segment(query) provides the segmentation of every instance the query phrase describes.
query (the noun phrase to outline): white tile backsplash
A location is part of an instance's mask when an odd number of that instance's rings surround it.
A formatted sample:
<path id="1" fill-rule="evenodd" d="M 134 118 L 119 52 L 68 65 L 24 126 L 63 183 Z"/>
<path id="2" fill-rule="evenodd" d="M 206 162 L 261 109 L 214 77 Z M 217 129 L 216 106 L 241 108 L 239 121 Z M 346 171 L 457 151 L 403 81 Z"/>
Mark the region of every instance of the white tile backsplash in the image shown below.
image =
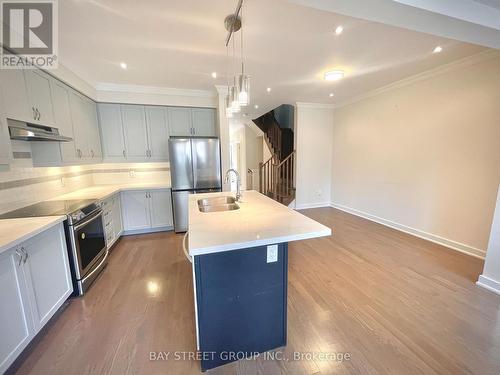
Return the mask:
<path id="1" fill-rule="evenodd" d="M 169 163 L 111 163 L 79 166 L 57 167 L 33 167 L 30 159 L 14 159 L 9 168 L 4 166 L 0 170 L 0 183 L 17 183 L 23 180 L 37 178 L 49 178 L 50 180 L 36 183 L 8 188 L 0 189 L 0 213 L 6 212 L 80 189 L 94 185 L 101 184 L 133 183 L 148 182 L 170 182 Z M 22 143 L 18 148 L 23 149 Z M 131 170 L 135 171 L 131 177 Z M 72 174 L 69 176 L 61 177 L 67 174 Z M 113 172 L 102 172 L 110 170 Z"/>

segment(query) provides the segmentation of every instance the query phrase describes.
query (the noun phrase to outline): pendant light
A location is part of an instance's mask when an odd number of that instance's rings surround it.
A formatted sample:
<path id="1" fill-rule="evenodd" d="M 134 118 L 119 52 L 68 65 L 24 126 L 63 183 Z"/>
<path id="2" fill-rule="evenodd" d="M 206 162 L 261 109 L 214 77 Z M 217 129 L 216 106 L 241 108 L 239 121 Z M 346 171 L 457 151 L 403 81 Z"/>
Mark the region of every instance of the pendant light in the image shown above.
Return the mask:
<path id="1" fill-rule="evenodd" d="M 240 106 L 245 106 L 249 105 L 249 96 L 250 84 L 248 75 L 245 74 L 244 69 L 244 65 L 243 42 L 243 22 L 242 20 L 240 34 L 241 58 L 241 73 L 238 78 L 238 99 Z M 243 19 L 243 9 L 241 9 L 241 19 Z"/>
<path id="2" fill-rule="evenodd" d="M 243 0 L 239 0 L 238 5 L 235 12 L 227 16 L 224 22 L 228 35 L 226 39 L 227 64 L 226 68 L 227 88 L 227 94 L 225 103 L 226 111 L 226 117 L 230 118 L 241 111 L 241 107 L 250 105 L 250 78 L 245 72 L 243 48 L 242 13 Z M 237 68 L 235 46 L 235 33 L 241 30 L 240 40 L 241 54 L 240 52 L 241 66 L 241 73 L 237 74 Z M 233 49 L 233 78 L 232 86 L 230 85 L 229 70 L 230 59 L 228 46 L 232 37 Z"/>
<path id="3" fill-rule="evenodd" d="M 239 113 L 241 109 L 240 103 L 238 97 L 238 91 L 236 83 L 236 76 L 233 76 L 233 86 L 230 88 L 231 106 L 233 113 Z M 233 60 L 234 62 L 236 58 L 235 53 L 235 46 L 234 35 L 233 38 Z"/>

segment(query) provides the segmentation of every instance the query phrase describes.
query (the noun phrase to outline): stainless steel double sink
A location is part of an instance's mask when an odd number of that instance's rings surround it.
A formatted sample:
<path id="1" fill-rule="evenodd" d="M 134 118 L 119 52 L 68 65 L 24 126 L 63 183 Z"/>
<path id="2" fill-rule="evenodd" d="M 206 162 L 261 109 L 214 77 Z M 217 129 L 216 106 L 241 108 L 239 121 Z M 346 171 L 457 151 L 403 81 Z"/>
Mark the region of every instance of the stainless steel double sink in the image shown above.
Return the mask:
<path id="1" fill-rule="evenodd" d="M 198 205 L 200 211 L 205 213 L 216 212 L 237 210 L 240 208 L 236 201 L 235 197 L 227 196 L 218 196 L 220 197 L 207 198 L 201 199 L 197 201 Z"/>

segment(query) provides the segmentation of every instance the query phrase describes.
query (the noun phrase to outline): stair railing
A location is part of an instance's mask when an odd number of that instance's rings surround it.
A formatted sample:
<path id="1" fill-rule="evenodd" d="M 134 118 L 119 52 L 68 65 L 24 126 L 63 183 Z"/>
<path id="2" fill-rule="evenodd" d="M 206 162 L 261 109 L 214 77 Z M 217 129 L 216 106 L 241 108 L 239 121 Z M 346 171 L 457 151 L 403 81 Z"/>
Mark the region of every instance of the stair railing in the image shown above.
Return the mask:
<path id="1" fill-rule="evenodd" d="M 276 166 L 276 186 L 275 191 L 279 197 L 294 195 L 295 189 L 295 175 L 294 177 L 295 169 L 294 167 L 296 155 L 296 150 L 289 154 L 286 158 L 277 165 Z"/>
<path id="2" fill-rule="evenodd" d="M 276 154 L 273 154 L 266 162 L 260 163 L 259 170 L 259 191 L 263 194 L 268 195 L 273 192 L 275 181 L 276 176 L 275 169 L 279 162 L 279 160 Z"/>
<path id="3" fill-rule="evenodd" d="M 295 150 L 280 163 L 278 156 L 275 154 L 269 158 L 266 162 L 260 164 L 259 173 L 259 191 L 264 194 L 271 197 L 276 200 L 280 201 L 285 197 L 290 197 L 293 199 L 295 195 L 295 176 L 294 178 L 295 168 L 296 152 Z"/>

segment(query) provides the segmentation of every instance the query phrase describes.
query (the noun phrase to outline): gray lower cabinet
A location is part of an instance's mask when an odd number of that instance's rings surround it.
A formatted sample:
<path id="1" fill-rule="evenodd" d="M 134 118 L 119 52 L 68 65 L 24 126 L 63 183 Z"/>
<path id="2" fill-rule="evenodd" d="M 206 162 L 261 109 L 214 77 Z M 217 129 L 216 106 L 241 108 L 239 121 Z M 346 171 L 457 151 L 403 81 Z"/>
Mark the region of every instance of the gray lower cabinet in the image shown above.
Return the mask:
<path id="1" fill-rule="evenodd" d="M 1 334 L 0 347 L 0 373 L 4 373 L 16 358 L 34 337 L 58 310 L 73 291 L 63 224 L 61 223 L 0 254 L 0 330 Z"/>
<path id="2" fill-rule="evenodd" d="M 105 235 L 106 243 L 108 249 L 112 247 L 117 240 L 119 239 L 123 232 L 123 228 L 121 206 L 120 194 L 118 193 L 108 198 L 102 202 L 103 220 Z"/>
<path id="3" fill-rule="evenodd" d="M 153 190 L 127 191 L 122 193 L 121 199 L 123 222 L 124 231 L 133 233 L 136 232 L 146 232 L 160 230 L 171 229 L 173 225 L 172 206 L 170 189 L 159 189 Z"/>

